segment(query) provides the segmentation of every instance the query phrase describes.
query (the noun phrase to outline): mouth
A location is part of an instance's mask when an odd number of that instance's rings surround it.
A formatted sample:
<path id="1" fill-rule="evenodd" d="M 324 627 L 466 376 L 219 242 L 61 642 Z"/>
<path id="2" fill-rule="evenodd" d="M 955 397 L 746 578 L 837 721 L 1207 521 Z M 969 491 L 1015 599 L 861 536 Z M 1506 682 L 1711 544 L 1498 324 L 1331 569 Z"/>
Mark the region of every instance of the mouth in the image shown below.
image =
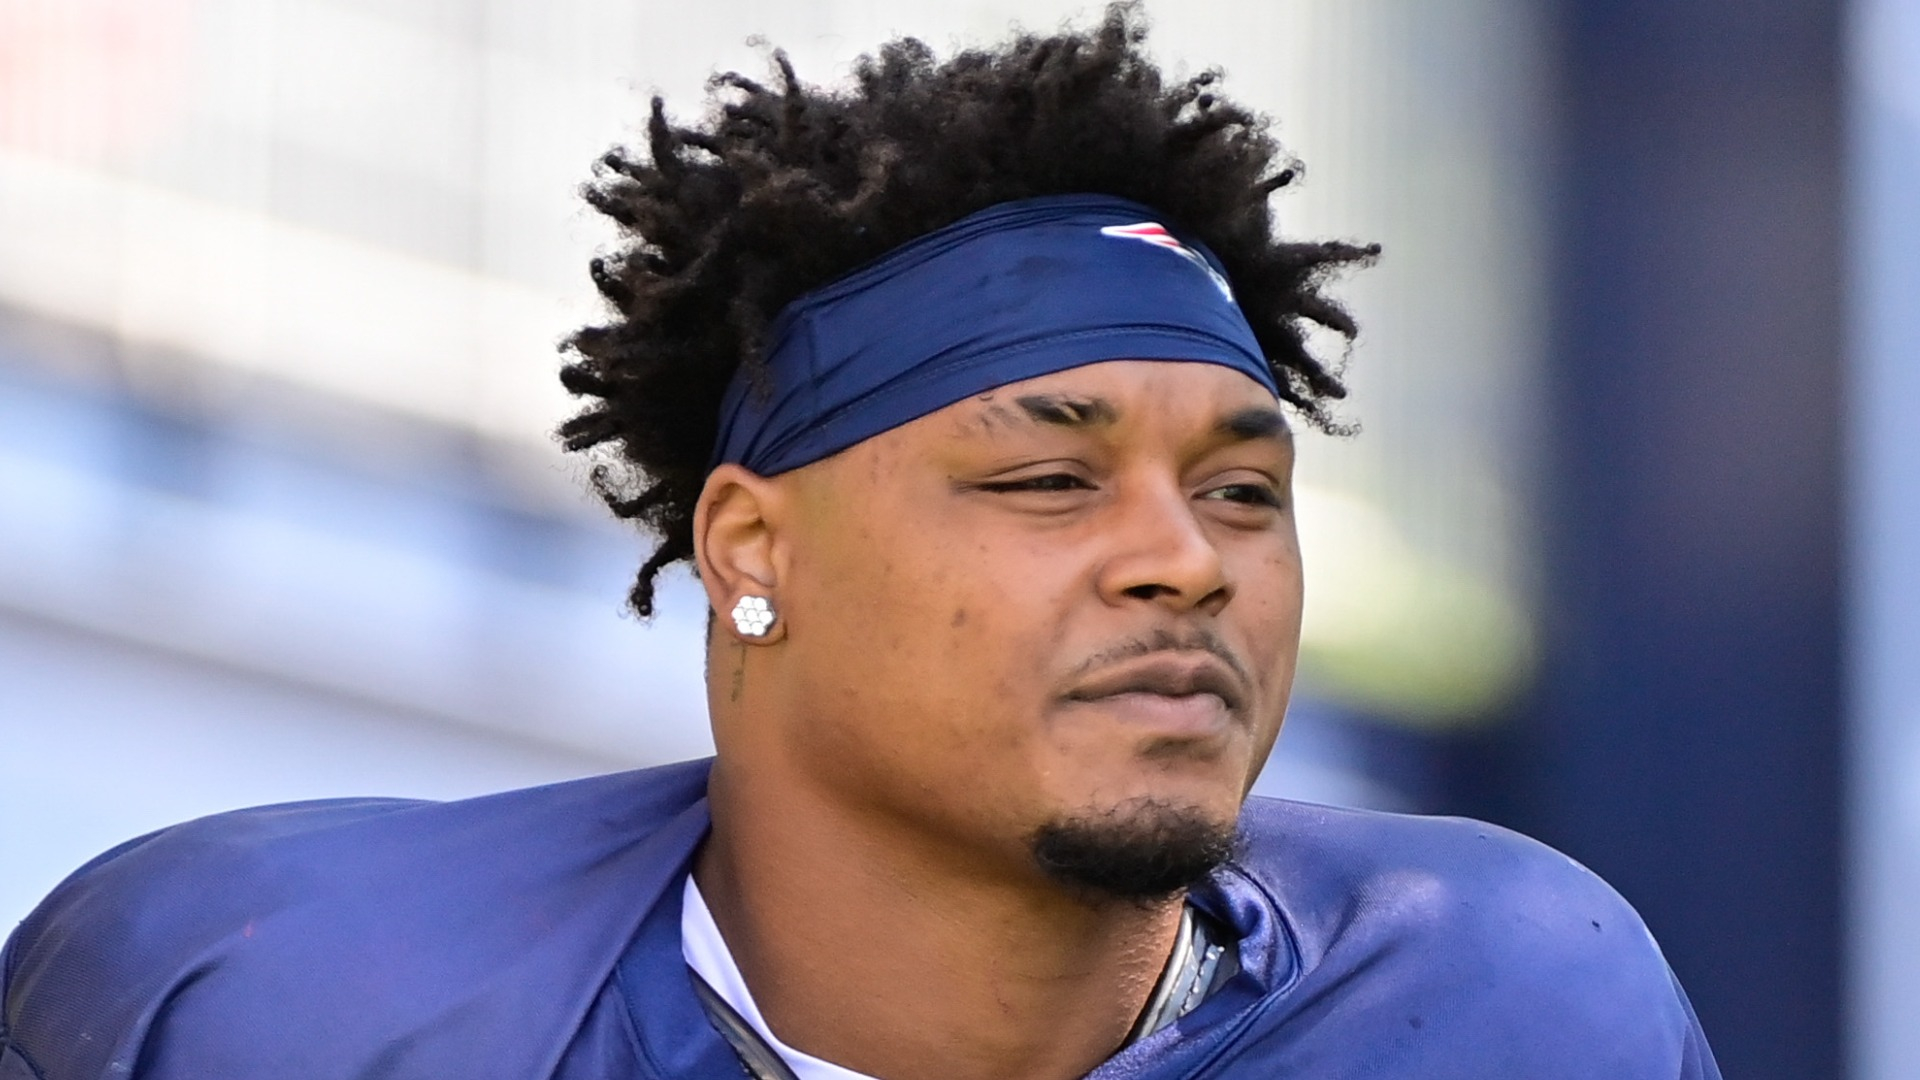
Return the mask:
<path id="1" fill-rule="evenodd" d="M 1101 671 L 1077 684 L 1062 697 L 1068 703 L 1103 707 L 1121 718 L 1157 728 L 1183 729 L 1199 733 L 1243 722 L 1247 692 L 1233 672 L 1222 661 L 1206 653 L 1158 653 Z"/>

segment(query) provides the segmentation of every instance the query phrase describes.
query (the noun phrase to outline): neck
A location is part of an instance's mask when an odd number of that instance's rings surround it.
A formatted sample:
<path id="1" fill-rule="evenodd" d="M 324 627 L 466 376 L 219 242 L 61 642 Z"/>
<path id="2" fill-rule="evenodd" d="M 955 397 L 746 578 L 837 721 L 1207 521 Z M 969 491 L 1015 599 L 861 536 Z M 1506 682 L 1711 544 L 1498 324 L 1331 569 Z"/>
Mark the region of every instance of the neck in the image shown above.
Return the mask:
<path id="1" fill-rule="evenodd" d="M 1086 1074 L 1122 1046 L 1167 960 L 1178 928 L 1179 902 L 1147 906 L 1125 902 L 1094 903 L 1034 874 L 994 874 L 932 849 L 922 837 L 896 835 L 789 786 L 733 783 L 722 760 L 709 787 L 714 832 L 696 860 L 695 877 L 764 1018 L 783 1042 L 817 1057 L 884 1080 L 1061 1080 Z M 778 800 L 759 793 L 780 786 Z"/>

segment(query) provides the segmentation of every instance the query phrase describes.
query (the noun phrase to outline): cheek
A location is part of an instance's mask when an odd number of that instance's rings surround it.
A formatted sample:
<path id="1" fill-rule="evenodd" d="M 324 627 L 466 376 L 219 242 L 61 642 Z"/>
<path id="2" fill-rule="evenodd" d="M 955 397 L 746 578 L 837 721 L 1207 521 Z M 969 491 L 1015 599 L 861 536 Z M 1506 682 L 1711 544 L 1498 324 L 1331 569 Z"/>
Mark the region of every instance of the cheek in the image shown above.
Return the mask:
<path id="1" fill-rule="evenodd" d="M 810 714 L 807 751 L 846 771 L 860 761 L 924 788 L 952 782 L 976 787 L 1007 771 L 1024 741 L 1032 737 L 1054 628 L 1045 611 L 1053 584 L 1037 577 L 1018 557 L 981 541 L 979 530 L 962 528 L 921 510 L 863 514 L 866 524 L 839 528 L 796 556 L 790 644 L 795 677 L 802 686 L 794 705 Z"/>
<path id="2" fill-rule="evenodd" d="M 1249 554 L 1236 607 L 1240 608 L 1239 621 L 1249 659 L 1256 667 L 1265 692 L 1279 696 L 1278 706 L 1284 707 L 1284 698 L 1289 689 L 1298 652 L 1303 606 L 1303 577 L 1297 548 L 1290 542 L 1280 549 Z"/>

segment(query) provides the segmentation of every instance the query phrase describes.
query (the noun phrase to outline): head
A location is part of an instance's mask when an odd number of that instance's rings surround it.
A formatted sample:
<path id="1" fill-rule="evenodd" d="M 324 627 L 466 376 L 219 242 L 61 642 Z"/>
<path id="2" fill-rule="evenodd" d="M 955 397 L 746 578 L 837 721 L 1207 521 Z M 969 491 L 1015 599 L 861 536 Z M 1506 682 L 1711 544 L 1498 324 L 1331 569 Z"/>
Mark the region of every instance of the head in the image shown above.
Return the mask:
<path id="1" fill-rule="evenodd" d="M 735 772 L 989 874 L 1037 876 L 1093 897 L 1149 898 L 1173 893 L 1227 855 L 1240 803 L 1281 726 L 1298 643 L 1302 581 L 1291 510 L 1292 418 L 1324 428 L 1340 382 L 1304 345 L 1308 323 L 1351 335 L 1354 325 L 1318 288 L 1329 272 L 1369 257 L 1372 249 L 1276 240 L 1266 200 L 1295 175 L 1256 116 L 1213 95 L 1211 74 L 1168 86 L 1140 50 L 1143 33 L 1131 8 L 1114 8 L 1093 32 L 1015 41 L 939 63 L 909 38 L 857 63 L 854 87 L 834 92 L 802 85 L 781 56 L 774 87 L 731 74 L 714 80 L 723 98 L 702 126 L 673 126 L 656 100 L 647 155 L 613 151 L 587 197 L 628 231 L 629 246 L 592 266 L 615 317 L 577 334 L 564 381 L 590 402 L 561 432 L 570 448 L 614 451 L 595 477 L 610 506 L 660 537 L 632 593 L 637 612 L 651 613 L 655 575 L 672 562 L 692 558 L 715 610 L 726 613 L 742 595 L 767 596 L 780 616 L 766 636 L 739 635 L 724 616 L 710 632 L 710 693 L 722 772 Z M 767 386 L 768 331 L 783 307 L 882 254 L 985 208 L 1035 196 L 1094 192 L 1135 200 L 1215 254 L 1250 328 L 1261 379 L 1227 365 L 1127 353 L 978 389 L 823 457 L 774 472 L 713 461 L 728 384 Z"/>

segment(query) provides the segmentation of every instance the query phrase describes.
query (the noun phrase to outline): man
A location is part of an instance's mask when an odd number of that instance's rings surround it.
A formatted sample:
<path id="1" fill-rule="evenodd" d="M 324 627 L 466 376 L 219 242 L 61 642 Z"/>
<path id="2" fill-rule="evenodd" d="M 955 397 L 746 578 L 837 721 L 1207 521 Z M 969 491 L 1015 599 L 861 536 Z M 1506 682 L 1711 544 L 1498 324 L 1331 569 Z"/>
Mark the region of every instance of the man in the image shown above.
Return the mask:
<path id="1" fill-rule="evenodd" d="M 1278 734 L 1293 674 L 1303 589 L 1290 498 L 1293 445 L 1282 406 L 1322 427 L 1341 385 L 1303 346 L 1303 323 L 1354 332 L 1317 284 L 1370 249 L 1273 240 L 1266 197 L 1291 177 L 1257 118 L 1213 95 L 1210 76 L 1163 87 L 1130 9 L 1114 8 L 1098 28 L 938 62 L 908 39 L 857 65 L 855 89 L 835 94 L 801 85 L 782 59 L 776 87 L 726 75 L 730 96 L 702 126 L 675 127 L 656 101 L 645 158 L 614 151 L 587 197 L 627 231 L 626 249 L 592 267 L 613 317 L 576 335 L 565 381 L 590 404 L 562 430 L 570 448 L 608 455 L 596 480 L 613 509 L 661 537 L 632 594 L 645 616 L 661 568 L 691 558 L 713 606 L 708 680 L 716 759 L 449 804 L 334 801 L 220 815 L 130 842 L 81 869 L 27 921 L 8 946 L 0 1077 L 474 1077 L 1128 1078 L 1216 1077 L 1705 1078 L 1718 1076 L 1685 998 L 1632 910 L 1565 857 L 1491 826 L 1243 799 Z"/>

